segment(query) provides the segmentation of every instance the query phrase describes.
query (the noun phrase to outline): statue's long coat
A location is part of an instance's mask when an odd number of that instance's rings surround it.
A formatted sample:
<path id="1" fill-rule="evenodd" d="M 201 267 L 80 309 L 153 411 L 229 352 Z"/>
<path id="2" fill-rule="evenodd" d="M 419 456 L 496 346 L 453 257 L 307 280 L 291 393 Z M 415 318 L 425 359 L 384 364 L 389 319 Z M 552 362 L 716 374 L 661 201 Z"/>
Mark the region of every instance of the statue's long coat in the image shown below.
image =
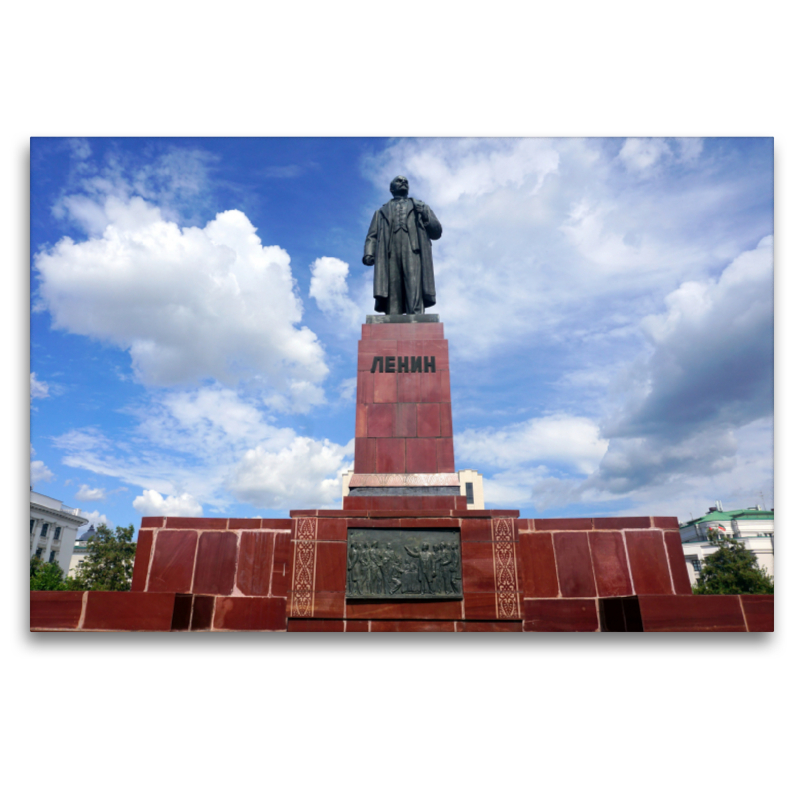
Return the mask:
<path id="1" fill-rule="evenodd" d="M 408 226 L 412 249 L 419 257 L 421 262 L 422 297 L 425 308 L 435 305 L 436 300 L 431 241 L 439 239 L 442 234 L 442 226 L 430 208 L 421 201 L 410 198 L 409 213 Z M 364 256 L 372 255 L 375 259 L 374 268 L 374 282 L 375 312 L 386 313 L 388 306 L 389 282 L 388 273 L 389 247 L 391 232 L 391 200 L 375 212 L 365 241 Z M 423 214 L 427 215 L 428 225 L 423 227 L 422 220 Z"/>

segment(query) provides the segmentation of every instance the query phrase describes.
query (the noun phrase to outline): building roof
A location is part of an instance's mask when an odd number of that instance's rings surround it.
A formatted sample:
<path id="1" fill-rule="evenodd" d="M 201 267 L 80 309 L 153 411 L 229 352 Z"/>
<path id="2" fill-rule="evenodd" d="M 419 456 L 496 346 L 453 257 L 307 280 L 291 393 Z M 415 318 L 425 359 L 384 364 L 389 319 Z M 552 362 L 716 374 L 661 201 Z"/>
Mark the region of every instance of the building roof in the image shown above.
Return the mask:
<path id="1" fill-rule="evenodd" d="M 79 536 L 76 541 L 80 542 L 84 541 L 88 541 L 88 540 L 97 533 L 93 525 L 90 525 L 86 532 Z"/>
<path id="2" fill-rule="evenodd" d="M 697 524 L 712 522 L 722 522 L 736 520 L 774 520 L 774 509 L 768 511 L 763 509 L 750 508 L 740 510 L 724 511 L 714 510 L 701 517 L 689 521 L 679 526 L 682 528 Z"/>

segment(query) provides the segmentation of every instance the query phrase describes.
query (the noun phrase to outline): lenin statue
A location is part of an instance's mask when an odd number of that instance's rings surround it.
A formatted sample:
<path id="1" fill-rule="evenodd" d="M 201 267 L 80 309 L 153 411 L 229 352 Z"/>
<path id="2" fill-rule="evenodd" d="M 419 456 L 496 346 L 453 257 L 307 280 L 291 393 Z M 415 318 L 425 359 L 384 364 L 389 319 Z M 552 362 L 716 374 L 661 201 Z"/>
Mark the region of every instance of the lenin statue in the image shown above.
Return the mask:
<path id="1" fill-rule="evenodd" d="M 425 314 L 425 308 L 436 304 L 431 241 L 441 238 L 442 227 L 432 210 L 424 203 L 408 196 L 408 179 L 399 175 L 389 184 L 393 198 L 375 212 L 366 238 L 362 263 L 367 266 L 374 266 L 374 283 L 375 311 L 391 315 L 410 314 Z"/>

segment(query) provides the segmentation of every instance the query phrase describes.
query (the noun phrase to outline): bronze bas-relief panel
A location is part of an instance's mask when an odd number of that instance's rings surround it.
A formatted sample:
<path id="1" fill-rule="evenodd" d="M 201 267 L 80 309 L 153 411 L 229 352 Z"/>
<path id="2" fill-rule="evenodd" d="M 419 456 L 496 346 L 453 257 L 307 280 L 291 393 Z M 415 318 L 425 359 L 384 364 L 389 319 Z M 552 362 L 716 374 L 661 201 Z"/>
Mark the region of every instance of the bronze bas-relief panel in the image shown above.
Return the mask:
<path id="1" fill-rule="evenodd" d="M 461 599 L 463 595 L 460 537 L 458 530 L 438 529 L 349 529 L 347 544 L 347 599 L 385 599 L 400 600 L 448 598 Z"/>

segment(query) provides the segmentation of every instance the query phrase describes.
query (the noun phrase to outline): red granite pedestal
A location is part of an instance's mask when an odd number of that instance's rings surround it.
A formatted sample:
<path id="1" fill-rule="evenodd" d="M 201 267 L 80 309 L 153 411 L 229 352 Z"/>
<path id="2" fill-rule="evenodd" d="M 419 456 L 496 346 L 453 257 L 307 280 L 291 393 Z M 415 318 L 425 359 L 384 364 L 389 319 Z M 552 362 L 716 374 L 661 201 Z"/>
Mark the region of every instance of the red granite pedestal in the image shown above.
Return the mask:
<path id="1" fill-rule="evenodd" d="M 86 631 L 495 632 L 773 631 L 773 596 L 692 596 L 675 517 L 521 519 L 515 510 L 467 510 L 466 498 L 459 494 L 454 461 L 448 349 L 441 323 L 365 324 L 358 352 L 355 470 L 342 510 L 303 510 L 290 512 L 291 519 L 144 518 L 141 523 L 131 592 L 31 592 L 31 630 Z M 356 601 L 346 598 L 348 529 L 444 529 L 457 530 L 461 541 L 463 598 L 416 601 Z"/>

